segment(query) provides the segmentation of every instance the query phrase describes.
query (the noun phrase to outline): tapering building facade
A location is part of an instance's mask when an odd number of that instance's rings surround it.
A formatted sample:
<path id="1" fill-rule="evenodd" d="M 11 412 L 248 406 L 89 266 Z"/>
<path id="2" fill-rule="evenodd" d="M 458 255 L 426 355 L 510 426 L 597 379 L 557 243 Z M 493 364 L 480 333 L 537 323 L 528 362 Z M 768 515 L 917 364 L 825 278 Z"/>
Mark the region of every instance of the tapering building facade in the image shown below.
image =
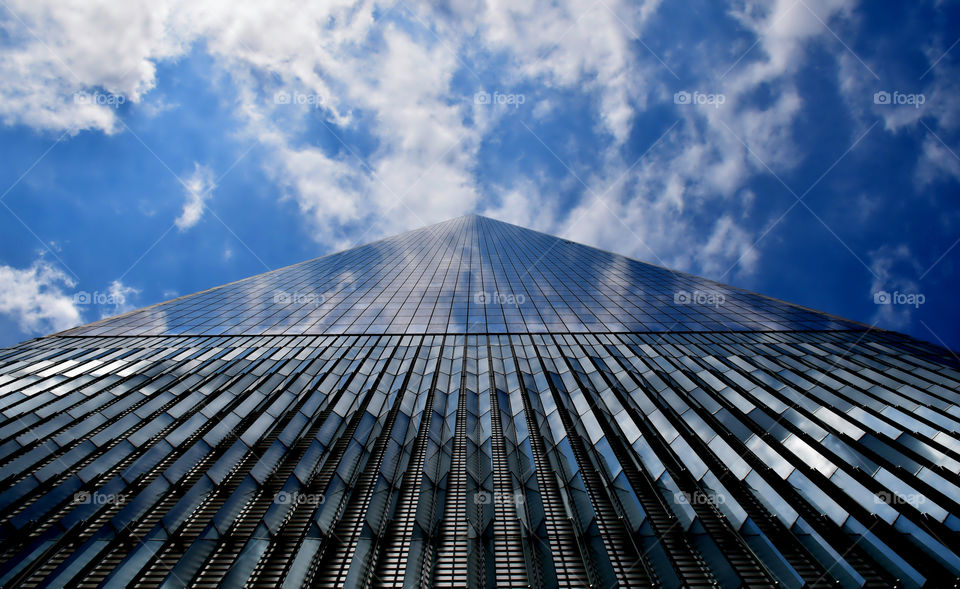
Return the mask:
<path id="1" fill-rule="evenodd" d="M 0 587 L 632 588 L 637 587 L 949 587 L 960 574 L 960 363 L 951 352 L 920 341 L 483 217 L 467 216 L 0 350 Z"/>

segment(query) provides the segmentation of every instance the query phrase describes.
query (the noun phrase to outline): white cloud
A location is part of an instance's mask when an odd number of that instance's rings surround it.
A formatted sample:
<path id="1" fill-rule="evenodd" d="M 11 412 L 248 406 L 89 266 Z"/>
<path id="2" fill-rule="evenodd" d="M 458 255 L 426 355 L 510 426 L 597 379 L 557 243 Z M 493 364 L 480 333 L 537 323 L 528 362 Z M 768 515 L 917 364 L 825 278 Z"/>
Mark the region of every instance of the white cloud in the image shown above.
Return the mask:
<path id="1" fill-rule="evenodd" d="M 495 202 L 488 202 L 486 206 L 479 214 L 511 223 L 545 232 L 554 232 L 557 225 L 559 214 L 557 210 L 558 200 L 545 197 L 541 186 L 549 182 L 541 177 L 539 183 L 531 179 L 525 179 L 511 188 L 498 192 L 498 197 Z"/>
<path id="2" fill-rule="evenodd" d="M 214 175 L 211 169 L 205 166 L 195 163 L 194 172 L 188 177 L 183 180 L 186 198 L 182 212 L 175 222 L 178 228 L 182 231 L 189 229 L 198 223 L 202 216 L 205 208 L 205 202 L 212 196 L 212 192 L 215 187 Z"/>
<path id="3" fill-rule="evenodd" d="M 426 49 L 404 33 L 389 27 L 384 31 L 385 47 L 376 67 L 356 90 L 358 103 L 378 113 L 377 133 L 382 145 L 372 157 L 376 178 L 372 185 L 375 208 L 399 219 L 399 226 L 414 226 L 442 220 L 473 209 L 479 197 L 474 187 L 475 177 L 471 170 L 480 136 L 478 128 L 465 123 L 466 103 L 449 103 L 452 77 L 460 64 L 445 46 L 438 43 Z"/>
<path id="4" fill-rule="evenodd" d="M 892 71 L 881 71 L 883 78 L 878 80 L 866 70 L 856 57 L 848 53 L 840 54 L 837 76 L 840 89 L 847 106 L 863 129 L 879 118 L 883 123 L 883 130 L 893 135 L 918 133 L 923 136 L 914 172 L 914 186 L 920 194 L 937 180 L 960 180 L 960 159 L 956 154 L 956 148 L 947 149 L 943 143 L 951 144 L 960 126 L 960 80 L 960 69 L 949 59 L 944 59 L 946 51 L 955 39 L 945 39 L 931 33 L 928 46 L 923 49 L 927 59 L 926 71 L 919 69 L 911 62 L 908 71 L 897 71 L 897 60 L 878 60 Z M 874 95 L 879 92 L 886 92 L 890 101 L 876 105 Z M 896 94 L 900 95 L 901 104 L 893 104 Z M 894 157 L 903 157 L 899 152 L 891 152 Z M 890 162 L 895 165 L 901 162 Z"/>
<path id="5" fill-rule="evenodd" d="M 148 0 L 132 0 L 107 6 L 81 0 L 59 0 L 52 2 L 29 0 L 10 0 L 5 3 L 0 27 L 7 38 L 6 46 L 0 54 L 0 116 L 5 124 L 25 124 L 38 129 L 75 133 L 89 128 L 113 134 L 119 127 L 115 105 L 118 100 L 135 103 L 155 85 L 155 62 L 182 53 L 184 46 L 168 26 L 168 16 L 176 5 Z"/>
<path id="6" fill-rule="evenodd" d="M 701 266 L 704 272 L 713 275 L 723 275 L 729 266 L 724 260 L 732 259 L 740 266 L 742 273 L 749 274 L 754 272 L 758 259 L 758 253 L 752 248 L 753 240 L 751 235 L 740 227 L 728 214 L 719 218 L 713 228 L 713 232 L 703 247 L 697 251 L 697 256 L 702 259 Z"/>
<path id="7" fill-rule="evenodd" d="M 653 102 L 671 102 L 674 76 L 637 41 L 656 14 L 660 1 L 537 1 L 526 3 L 492 0 L 482 5 L 453 0 L 440 9 L 429 3 L 391 7 L 391 3 L 336 1 L 319 3 L 206 0 L 131 3 L 93 9 L 82 3 L 17 0 L 13 9 L 54 51 L 49 51 L 16 21 L 6 24 L 18 43 L 0 58 L 0 74 L 12 80 L 11 88 L 0 91 L 3 119 L 47 129 L 116 131 L 116 109 L 98 105 L 79 105 L 67 100 L 78 90 L 104 89 L 138 101 L 156 84 L 155 63 L 182 55 L 198 39 L 233 88 L 238 116 L 246 126 L 244 140 L 256 138 L 265 149 L 264 168 L 311 223 L 318 241 L 335 248 L 351 245 L 345 233 L 364 240 L 472 211 L 482 203 L 476 170 L 483 138 L 510 112 L 473 103 L 472 90 L 511 92 L 517 87 L 581 92 L 593 100 L 600 137 L 594 140 L 602 165 L 583 178 L 590 190 L 567 178 L 565 194 L 581 192 L 581 199 L 565 217 L 556 210 L 557 199 L 546 196 L 559 181 L 538 177 L 535 171 L 507 186 L 486 206 L 489 214 L 678 268 L 716 272 L 740 259 L 739 273 L 754 272 L 761 254 L 750 247 L 754 237 L 747 221 L 752 202 L 740 199 L 744 183 L 753 175 L 789 169 L 799 161 L 791 131 L 803 104 L 793 76 L 803 64 L 804 46 L 817 38 L 834 39 L 824 24 L 851 17 L 854 3 L 838 0 L 740 1 L 733 15 L 760 42 L 721 82 L 715 80 L 733 59 L 723 51 L 706 52 L 706 62 L 693 65 L 705 85 L 720 83 L 728 101 L 721 109 L 677 108 L 682 123 L 633 170 L 623 154 L 636 114 Z M 183 231 L 200 221 L 212 174 L 197 165 L 177 225 Z M 303 130 L 321 123 L 349 144 L 343 131 L 370 133 L 367 152 L 335 140 L 333 148 L 303 141 Z M 496 88 L 459 89 L 481 84 L 472 71 L 492 56 L 497 57 Z M 532 95 L 525 105 L 536 119 L 550 116 L 560 108 L 550 97 L 538 102 Z M 745 106 L 749 94 L 768 85 L 772 99 L 762 107 Z M 276 104 L 278 92 L 308 96 L 311 105 Z M 131 22 L 130 35 L 116 35 L 117 22 Z M 605 207 L 590 192 L 604 194 Z M 717 205 L 729 213 L 717 219 Z M 56 55 L 69 56 L 62 65 Z"/>
<path id="8" fill-rule="evenodd" d="M 335 237 L 342 224 L 373 224 L 367 237 L 439 221 L 471 210 L 478 199 L 472 168 L 482 126 L 465 122 L 470 106 L 466 100 L 451 99 L 451 81 L 459 66 L 456 57 L 441 43 L 424 43 L 388 24 L 371 31 L 369 17 L 361 8 L 343 17 L 342 25 L 351 31 L 343 42 L 365 39 L 369 46 L 362 56 L 345 47 L 330 47 L 331 41 L 320 41 L 320 27 L 290 32 L 257 28 L 266 37 L 300 34 L 302 47 L 320 43 L 317 59 L 306 71 L 322 71 L 327 81 L 319 86 L 296 71 L 280 69 L 285 84 L 280 91 L 288 96 L 317 92 L 315 100 L 331 107 L 331 111 L 318 111 L 293 104 L 275 104 L 272 91 L 269 100 L 262 100 L 256 63 L 231 60 L 231 74 L 241 88 L 249 133 L 269 149 L 267 172 L 280 184 L 314 223 L 318 239 L 329 245 L 347 245 Z M 340 141 L 353 108 L 372 114 L 370 131 L 377 139 L 377 148 L 364 156 Z M 321 117 L 327 115 L 332 119 L 323 122 L 338 139 L 338 154 L 333 156 L 320 147 L 302 144 L 296 139 L 306 116 Z M 336 98 L 327 96 L 326 83 L 339 88 Z M 295 49 L 283 47 L 276 60 L 280 65 L 287 63 L 282 51 Z M 335 53 L 327 63 L 326 51 Z"/>
<path id="9" fill-rule="evenodd" d="M 673 92 L 682 89 L 659 61 L 633 42 L 633 33 L 641 34 L 659 3 L 647 2 L 637 11 L 612 2 L 608 11 L 602 4 L 538 3 L 525 9 L 510 3 L 489 3 L 478 29 L 486 34 L 484 47 L 492 46 L 508 53 L 516 80 L 533 79 L 552 85 L 600 92 L 599 114 L 614 141 L 596 143 L 603 165 L 588 173 L 577 171 L 587 186 L 579 203 L 564 218 L 545 214 L 539 194 L 553 190 L 538 177 L 538 191 L 522 181 L 511 188 L 489 212 L 532 224 L 551 218 L 543 229 L 573 239 L 675 268 L 724 277 L 734 263 L 733 274 L 748 275 L 757 270 L 761 251 L 752 246 L 763 227 L 747 223 L 756 197 L 742 188 L 752 175 L 782 174 L 800 161 L 792 131 L 803 104 L 794 76 L 803 64 L 802 52 L 811 39 L 834 37 L 820 20 L 830 24 L 851 14 L 852 4 L 838 0 L 807 2 L 812 11 L 795 2 L 784 0 L 774 3 L 742 2 L 733 16 L 758 37 L 758 46 L 722 80 L 716 80 L 738 56 L 706 51 L 703 62 L 688 64 L 703 71 L 700 84 L 687 90 L 724 93 L 727 102 L 720 108 L 676 108 L 680 121 L 640 162 L 624 160 L 620 144 L 630 134 L 634 108 L 644 108 L 650 100 L 672 102 Z M 748 96 L 765 87 L 772 98 L 760 107 Z M 715 212 L 718 207 L 727 212 L 718 218 Z"/>
<path id="10" fill-rule="evenodd" d="M 10 317 L 25 334 L 44 334 L 74 327 L 81 322 L 81 316 L 73 297 L 63 291 L 75 287 L 75 282 L 60 270 L 41 258 L 27 268 L 19 269 L 4 265 L 0 267 L 0 312 Z"/>
<path id="11" fill-rule="evenodd" d="M 687 126 L 693 126 L 698 120 L 706 123 L 705 129 L 698 135 L 691 131 L 684 143 L 684 158 L 692 157 L 694 165 L 684 166 L 686 176 L 710 189 L 728 196 L 741 188 L 751 174 L 779 174 L 794 167 L 801 160 L 792 131 L 796 116 L 802 112 L 803 104 L 795 77 L 799 69 L 805 64 L 804 51 L 808 44 L 819 38 L 834 39 L 829 26 L 836 26 L 835 20 L 849 17 L 855 3 L 844 0 L 777 0 L 773 2 L 747 0 L 735 3 L 732 16 L 755 35 L 757 44 L 744 47 L 742 53 L 720 53 L 721 58 L 699 65 L 704 69 L 702 80 L 707 86 L 699 91 L 722 93 L 726 102 L 719 108 L 697 108 L 689 106 L 680 110 Z M 768 103 L 758 106 L 748 98 L 761 89 L 772 97 Z"/>
<path id="12" fill-rule="evenodd" d="M 904 303 L 909 295 L 920 295 L 925 297 L 918 284 L 911 276 L 916 276 L 922 273 L 922 267 L 913 257 L 908 247 L 902 244 L 898 246 L 884 246 L 869 253 L 870 265 L 874 278 L 871 284 L 871 291 L 869 295 L 878 306 L 871 320 L 881 327 L 889 329 L 903 329 L 911 324 L 913 314 L 918 306 Z"/>
<path id="13" fill-rule="evenodd" d="M 821 36 L 834 37 L 829 28 L 834 17 L 850 17 L 856 3 L 848 0 L 776 0 L 772 2 L 764 0 L 744 0 L 733 14 L 757 35 L 760 42 L 759 48 L 767 58 L 749 62 L 740 75 L 754 84 L 777 77 L 800 68 L 804 61 L 800 54 L 808 40 Z"/>
<path id="14" fill-rule="evenodd" d="M 731 274 L 750 275 L 756 270 L 760 254 L 752 247 L 756 237 L 729 214 L 713 219 L 710 214 L 699 210 L 684 211 L 683 180 L 675 175 L 655 183 L 643 171 L 639 176 L 649 192 L 631 181 L 605 195 L 598 191 L 599 198 L 588 198 L 570 214 L 561 233 L 570 239 L 618 252 L 670 268 L 685 271 L 695 270 L 708 276 L 722 279 Z M 745 215 L 751 205 L 745 198 L 743 203 L 730 202 L 730 210 L 740 208 Z M 650 163 L 650 168 L 657 168 L 657 163 Z M 699 205 L 691 203 L 694 210 Z"/>
<path id="15" fill-rule="evenodd" d="M 341 226 L 374 222 L 372 235 L 409 228 L 473 210 L 479 201 L 474 170 L 479 144 L 485 133 L 504 113 L 472 104 L 470 95 L 458 100 L 452 89 L 454 75 L 465 69 L 460 58 L 480 48 L 509 55 L 510 66 L 501 71 L 503 85 L 533 81 L 542 86 L 581 90 L 598 95 L 599 119 L 615 145 L 623 142 L 630 132 L 634 108 L 646 106 L 643 68 L 663 68 L 654 61 L 646 65 L 636 57 L 633 37 L 656 10 L 660 0 L 647 1 L 636 7 L 630 3 L 538 2 L 529 6 L 493 1 L 479 9 L 466 3 L 435 12 L 429 4 L 413 6 L 419 13 L 403 30 L 373 16 L 387 9 L 372 2 L 297 3 L 212 0 L 160 3 L 143 2 L 96 10 L 61 3 L 20 1 L 13 8 L 54 51 L 44 51 L 25 29 L 16 50 L 33 65 L 12 79 L 38 86 L 34 94 L 64 100 L 78 90 L 102 88 L 137 101 L 155 84 L 155 62 L 182 54 L 198 38 L 236 87 L 239 114 L 247 123 L 247 133 L 269 149 L 265 168 L 315 223 L 318 239 L 329 245 L 342 245 L 336 237 Z M 12 110 L 7 119 L 45 128 L 117 130 L 116 110 L 94 105 L 81 112 L 75 103 L 55 108 L 34 100 Z M 297 140 L 309 117 L 323 116 L 334 132 L 351 125 L 358 110 L 369 113 L 377 148 L 363 161 L 348 148 L 338 149 L 336 154 Z M 183 230 L 200 221 L 205 193 L 198 167 L 177 225 Z M 303 93 L 324 109 L 274 104 L 272 99 L 277 91 Z M 135 23 L 130 35 L 107 34 L 123 20 Z M 417 28 L 422 17 L 442 38 Z M 55 63 L 57 54 L 71 56 L 65 67 Z M 106 12 L 101 21 L 91 22 L 94 12 Z M 110 61 L 106 55 L 122 55 L 121 64 Z M 274 80 L 275 87 L 264 87 L 264 80 Z M 503 202 L 521 198 L 516 191 Z"/>
<path id="16" fill-rule="evenodd" d="M 119 280 L 115 280 L 109 285 L 105 302 L 104 307 L 101 312 L 101 318 L 107 317 L 127 312 L 137 308 L 133 300 L 140 294 L 140 290 L 124 284 Z"/>
<path id="17" fill-rule="evenodd" d="M 648 89 L 644 81 L 649 70 L 663 68 L 659 62 L 643 62 L 634 55 L 635 35 L 641 35 L 644 26 L 660 4 L 660 0 L 648 0 L 641 2 L 623 2 L 612 0 L 601 2 L 562 1 L 558 2 L 543 0 L 521 3 L 504 0 L 492 0 L 477 14 L 472 4 L 465 4 L 453 14 L 459 19 L 451 24 L 456 33 L 469 40 L 473 34 L 479 34 L 484 51 L 500 51 L 509 55 L 512 69 L 503 73 L 505 82 L 531 80 L 549 87 L 573 88 L 597 94 L 599 98 L 599 112 L 604 130 L 612 135 L 616 144 L 622 144 L 630 133 L 635 107 L 645 108 Z"/>
<path id="18" fill-rule="evenodd" d="M 145 99 L 140 103 L 139 108 L 148 118 L 154 118 L 166 112 L 175 110 L 181 106 L 179 104 L 167 102 L 163 97 L 158 97 L 154 99 Z"/>
<path id="19" fill-rule="evenodd" d="M 927 120 L 925 127 L 921 126 L 924 136 L 915 174 L 917 189 L 923 189 L 936 180 L 943 179 L 960 181 L 960 157 L 954 142 L 952 147 L 948 148 L 945 143 L 955 138 L 960 126 L 960 101 L 956 100 L 960 93 L 960 69 L 941 60 L 930 72 L 931 83 L 922 89 L 926 101 L 919 110 L 906 106 L 897 109 L 919 111 L 920 115 Z"/>
<path id="20" fill-rule="evenodd" d="M 945 146 L 929 132 L 924 138 L 916 170 L 916 181 L 919 188 L 923 188 L 940 179 L 952 179 L 960 182 L 960 160 L 957 155 Z"/>
<path id="21" fill-rule="evenodd" d="M 426 31 L 410 32 L 373 19 L 375 9 L 385 13 L 386 7 L 364 2 L 304 6 L 298 3 L 222 3 L 208 0 L 186 8 L 190 28 L 201 36 L 236 84 L 241 101 L 240 112 L 247 120 L 250 134 L 271 150 L 267 170 L 315 223 L 319 240 L 341 246 L 334 236 L 341 225 L 375 221 L 372 233 L 384 233 L 429 223 L 473 210 L 479 200 L 473 168 L 481 137 L 503 114 L 489 107 L 472 105 L 472 95 L 458 97 L 452 90 L 453 75 L 465 68 L 456 54 L 467 55 L 477 47 L 510 54 L 512 66 L 502 71 L 504 86 L 532 79 L 540 84 L 585 90 L 599 95 L 601 122 L 617 143 L 624 141 L 630 130 L 634 106 L 646 104 L 639 64 L 629 46 L 633 37 L 660 2 L 651 0 L 638 7 L 611 1 L 604 4 L 539 2 L 536 6 L 520 7 L 510 3 L 491 2 L 476 13 L 476 6 L 451 6 L 449 11 L 432 11 L 429 5 L 412 6 L 420 14 L 409 23 L 417 30 L 419 19 L 436 27 L 439 40 Z M 337 155 L 296 139 L 307 117 L 326 116 L 332 132 L 352 124 L 354 111 L 370 112 L 377 148 L 362 161 L 349 147 L 337 148 Z M 298 93 L 323 106 L 324 110 L 272 104 L 276 92 Z M 276 87 L 264 92 L 263 79 L 280 80 Z"/>
<path id="22" fill-rule="evenodd" d="M 134 301 L 140 291 L 117 280 L 113 281 L 105 292 L 97 291 L 91 293 L 86 291 L 68 292 L 77 286 L 76 281 L 41 257 L 28 268 L 20 269 L 0 264 L 0 312 L 12 319 L 23 333 L 33 335 L 43 335 L 68 329 L 84 323 L 83 309 L 95 307 L 100 310 L 100 318 L 127 312 L 136 308 Z"/>
<path id="23" fill-rule="evenodd" d="M 598 4 L 570 2 L 542 2 L 519 3 L 500 1 L 487 2 L 481 14 L 481 32 L 492 47 L 513 54 L 521 73 L 529 77 L 542 76 L 556 85 L 570 86 L 578 82 L 584 70 L 596 72 L 603 66 L 598 58 L 605 57 L 612 62 L 605 67 L 616 68 L 624 60 L 623 35 L 618 29 L 610 26 L 615 17 Z M 473 14 L 465 12 L 460 14 L 461 20 L 457 25 L 465 26 Z M 595 30 L 591 32 L 587 25 L 600 26 L 602 31 L 613 34 L 604 35 Z"/>
<path id="24" fill-rule="evenodd" d="M 661 100 L 679 90 L 723 93 L 726 102 L 718 108 L 687 105 L 676 109 L 681 122 L 632 170 L 619 188 L 614 188 L 605 197 L 606 207 L 599 207 L 588 197 L 571 216 L 569 232 L 593 243 L 671 267 L 722 277 L 734 263 L 734 274 L 749 275 L 757 269 L 763 244 L 752 247 L 762 228 L 748 229 L 746 223 L 755 198 L 742 190 L 751 175 L 781 174 L 801 162 L 791 130 L 803 106 L 794 75 L 804 63 L 801 51 L 813 38 L 833 36 L 823 23 L 849 16 L 853 3 L 838 0 L 807 1 L 808 8 L 791 0 L 778 0 L 774 3 L 746 1 L 732 15 L 757 36 L 758 44 L 731 68 L 740 55 L 704 55 L 704 62 L 692 64 L 702 69 L 701 87 L 661 88 Z M 607 169 L 588 182 L 599 194 L 632 163 L 610 156 Z M 762 87 L 773 98 L 759 107 L 748 97 Z M 717 219 L 714 211 L 719 206 L 728 213 Z M 616 239 L 626 228 L 630 229 L 625 239 Z M 805 187 L 793 187 L 800 193 Z"/>

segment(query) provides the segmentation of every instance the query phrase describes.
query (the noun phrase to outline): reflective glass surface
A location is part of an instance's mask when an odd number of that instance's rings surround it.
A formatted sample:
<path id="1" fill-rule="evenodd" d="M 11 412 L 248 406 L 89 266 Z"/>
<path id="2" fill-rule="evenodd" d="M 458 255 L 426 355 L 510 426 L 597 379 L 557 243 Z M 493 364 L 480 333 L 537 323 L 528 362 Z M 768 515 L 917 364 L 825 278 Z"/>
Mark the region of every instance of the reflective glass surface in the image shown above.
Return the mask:
<path id="1" fill-rule="evenodd" d="M 687 274 L 677 272 L 473 214 L 317 259 L 308 261 L 71 330 L 70 335 L 213 334 L 436 333 L 599 332 L 861 329 L 865 326 Z"/>
<path id="2" fill-rule="evenodd" d="M 798 583 L 785 562 L 810 586 L 868 578 L 887 585 L 906 578 L 939 586 L 954 576 L 958 560 L 952 541 L 960 514 L 959 366 L 948 352 L 893 333 L 843 331 L 812 332 L 644 333 L 596 334 L 48 337 L 0 352 L 0 405 L 7 416 L 0 424 L 0 544 L 0 573 L 23 585 L 117 577 L 117 584 L 179 583 L 210 587 L 242 581 L 251 586 L 341 586 L 345 577 L 373 575 L 380 587 L 401 587 L 409 575 L 435 587 L 467 587 L 472 566 L 492 566 L 499 586 L 555 586 L 538 575 L 556 575 L 567 586 L 584 586 L 592 578 L 612 587 L 734 582 L 759 586 Z M 143 373 L 93 379 L 46 373 L 51 360 L 87 357 L 122 348 L 138 351 L 119 361 L 116 375 L 150 357 Z M 61 398 L 47 393 L 65 387 L 79 394 Z M 198 365 L 195 357 L 227 358 Z M 923 408 L 906 417 L 898 407 Z"/>
<path id="3" fill-rule="evenodd" d="M 948 350 L 480 217 L 465 217 L 0 351 L 0 585 L 7 587 L 425 587 L 462 588 L 689 587 L 946 587 L 960 577 L 960 360 Z"/>

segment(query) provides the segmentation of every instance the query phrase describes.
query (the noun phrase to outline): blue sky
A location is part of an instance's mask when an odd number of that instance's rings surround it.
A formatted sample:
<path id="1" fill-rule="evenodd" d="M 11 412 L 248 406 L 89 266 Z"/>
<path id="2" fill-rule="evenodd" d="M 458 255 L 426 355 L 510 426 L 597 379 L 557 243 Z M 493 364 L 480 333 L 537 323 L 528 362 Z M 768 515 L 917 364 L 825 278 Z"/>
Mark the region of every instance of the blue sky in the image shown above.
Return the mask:
<path id="1" fill-rule="evenodd" d="M 331 2 L 315 7 L 298 2 L 134 1 L 118 5 L 63 1 L 4 0 L 0 13 L 0 346 L 262 272 L 472 211 L 960 349 L 960 311 L 956 306 L 960 241 L 960 2 L 889 3 L 822 0 L 663 2 Z M 890 292 L 890 305 L 874 302 Z"/>

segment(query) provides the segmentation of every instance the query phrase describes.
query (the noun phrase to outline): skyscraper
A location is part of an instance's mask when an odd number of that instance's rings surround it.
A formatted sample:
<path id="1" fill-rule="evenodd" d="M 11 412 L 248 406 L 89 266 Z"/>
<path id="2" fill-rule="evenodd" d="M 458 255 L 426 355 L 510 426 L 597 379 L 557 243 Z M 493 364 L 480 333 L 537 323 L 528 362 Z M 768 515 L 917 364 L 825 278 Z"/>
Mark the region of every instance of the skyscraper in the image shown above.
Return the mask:
<path id="1" fill-rule="evenodd" d="M 466 216 L 0 350 L 0 585 L 29 587 L 588 587 L 949 586 L 960 576 L 960 362 L 952 352 L 900 335 L 479 216 Z"/>

